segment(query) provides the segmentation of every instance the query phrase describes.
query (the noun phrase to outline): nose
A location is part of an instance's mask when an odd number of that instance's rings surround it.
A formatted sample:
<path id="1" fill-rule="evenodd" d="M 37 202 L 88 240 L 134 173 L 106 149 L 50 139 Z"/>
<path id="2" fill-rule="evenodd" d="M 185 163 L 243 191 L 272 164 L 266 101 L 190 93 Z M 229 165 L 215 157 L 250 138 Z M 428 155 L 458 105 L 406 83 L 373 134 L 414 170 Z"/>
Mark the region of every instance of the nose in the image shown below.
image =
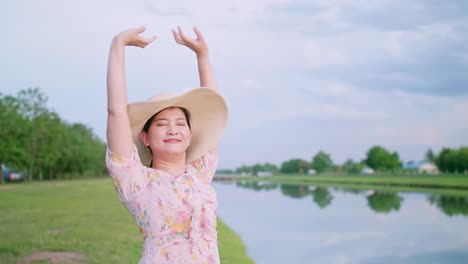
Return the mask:
<path id="1" fill-rule="evenodd" d="M 167 125 L 167 129 L 166 133 L 169 135 L 175 135 L 179 133 L 177 131 L 173 126 L 169 125 L 168 127 Z"/>

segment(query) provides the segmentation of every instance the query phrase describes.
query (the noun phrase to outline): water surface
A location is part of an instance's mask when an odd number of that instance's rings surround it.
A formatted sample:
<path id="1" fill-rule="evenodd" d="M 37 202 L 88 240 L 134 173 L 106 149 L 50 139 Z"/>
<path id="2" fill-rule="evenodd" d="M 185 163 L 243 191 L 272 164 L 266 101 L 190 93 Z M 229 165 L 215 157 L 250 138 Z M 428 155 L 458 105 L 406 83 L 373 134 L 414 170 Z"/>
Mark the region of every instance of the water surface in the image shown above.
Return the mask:
<path id="1" fill-rule="evenodd" d="M 370 190 L 353 190 L 349 189 L 277 184 L 265 182 L 248 182 L 233 184 L 214 182 L 213 186 L 218 194 L 218 213 L 223 220 L 240 235 L 246 246 L 249 254 L 256 263 L 413 263 L 468 263 L 468 197 L 445 196 L 417 193 L 382 192 Z"/>

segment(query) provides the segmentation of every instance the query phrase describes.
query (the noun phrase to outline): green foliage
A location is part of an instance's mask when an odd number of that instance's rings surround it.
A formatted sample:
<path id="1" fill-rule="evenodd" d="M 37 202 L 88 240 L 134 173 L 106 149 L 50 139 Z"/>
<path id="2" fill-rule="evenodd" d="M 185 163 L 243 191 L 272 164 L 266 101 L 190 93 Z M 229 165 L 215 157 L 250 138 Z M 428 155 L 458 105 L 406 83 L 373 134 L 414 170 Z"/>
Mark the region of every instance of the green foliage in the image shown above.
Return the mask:
<path id="1" fill-rule="evenodd" d="M 251 166 L 248 166 L 244 165 L 236 169 L 235 172 L 239 174 L 245 173 L 250 175 L 257 176 L 259 172 L 271 172 L 272 174 L 276 174 L 278 173 L 278 169 L 276 165 L 270 163 L 266 163 L 262 164 L 258 163 Z"/>
<path id="2" fill-rule="evenodd" d="M 280 189 L 282 194 L 284 194 L 286 196 L 294 198 L 302 198 L 308 196 L 313 192 L 309 190 L 307 185 L 286 184 L 281 184 Z"/>
<path id="3" fill-rule="evenodd" d="M 441 171 L 453 173 L 458 172 L 464 173 L 462 172 L 468 171 L 468 147 L 461 147 L 458 149 L 443 148 L 439 154 L 435 159 L 436 164 Z"/>
<path id="4" fill-rule="evenodd" d="M 349 174 L 357 174 L 361 173 L 363 169 L 365 166 L 366 165 L 361 162 L 355 162 L 351 159 L 348 159 L 343 165 L 342 167 L 344 171 L 345 172 Z"/>
<path id="5" fill-rule="evenodd" d="M 446 215 L 453 216 L 461 215 L 462 216 L 468 216 L 468 197 L 458 196 L 453 196 L 439 195 L 433 194 L 427 198 L 431 204 L 434 204 L 443 211 Z"/>
<path id="6" fill-rule="evenodd" d="M 434 163 L 436 162 L 436 157 L 432 150 L 433 149 L 429 149 L 426 153 L 425 156 L 426 160 L 427 160 Z"/>
<path id="7" fill-rule="evenodd" d="M 394 171 L 401 168 L 402 164 L 399 158 L 399 155 L 395 152 L 391 153 L 383 147 L 379 146 L 373 146 L 367 153 L 367 158 L 365 161 L 366 165 L 373 169 L 377 171 Z"/>
<path id="8" fill-rule="evenodd" d="M 317 188 L 312 194 L 314 202 L 318 205 L 320 209 L 322 209 L 330 205 L 333 199 L 333 197 L 331 193 L 329 192 L 328 188 L 322 187 L 317 187 Z"/>
<path id="9" fill-rule="evenodd" d="M 368 204 L 370 208 L 377 212 L 389 213 L 389 212 L 393 210 L 397 211 L 400 209 L 403 198 L 397 193 L 375 192 L 375 193 L 369 196 L 368 199 Z"/>
<path id="10" fill-rule="evenodd" d="M 319 151 L 313 158 L 311 167 L 316 170 L 317 173 L 320 173 L 328 170 L 333 167 L 333 163 L 330 157 L 330 155 L 322 151 Z"/>
<path id="11" fill-rule="evenodd" d="M 27 172 L 29 180 L 57 179 L 69 177 L 75 174 L 86 174 L 101 175 L 105 173 L 105 165 L 103 161 L 105 154 L 105 144 L 94 135 L 91 129 L 82 124 L 70 124 L 62 120 L 57 114 L 46 107 L 47 97 L 37 88 L 19 91 L 15 97 L 0 94 L 0 151 L 0 163 L 4 163 L 13 168 Z"/>
<path id="12" fill-rule="evenodd" d="M 302 174 L 307 173 L 307 171 L 311 168 L 311 164 L 308 162 L 304 160 L 300 159 L 292 159 L 282 163 L 280 171 L 281 171 L 281 173 L 289 174 L 294 173 L 298 173 Z"/>

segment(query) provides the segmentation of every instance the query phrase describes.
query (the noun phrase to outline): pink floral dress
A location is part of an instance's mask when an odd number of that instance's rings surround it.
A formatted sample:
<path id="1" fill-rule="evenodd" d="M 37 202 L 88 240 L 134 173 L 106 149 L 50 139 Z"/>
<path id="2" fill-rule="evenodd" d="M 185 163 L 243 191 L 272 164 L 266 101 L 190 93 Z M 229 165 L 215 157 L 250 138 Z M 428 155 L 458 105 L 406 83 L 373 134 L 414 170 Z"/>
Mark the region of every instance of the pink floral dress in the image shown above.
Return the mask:
<path id="1" fill-rule="evenodd" d="M 122 158 L 107 149 L 106 160 L 106 165 L 115 187 L 121 201 L 134 218 L 143 236 L 144 244 L 142 250 L 142 254 L 139 264 L 168 263 L 220 263 L 217 244 L 216 217 L 217 200 L 215 191 L 210 185 L 219 159 L 213 152 L 209 152 L 198 159 L 186 165 L 185 174 L 174 176 L 160 170 L 150 168 L 141 164 L 136 147 L 134 149 L 131 158 Z"/>

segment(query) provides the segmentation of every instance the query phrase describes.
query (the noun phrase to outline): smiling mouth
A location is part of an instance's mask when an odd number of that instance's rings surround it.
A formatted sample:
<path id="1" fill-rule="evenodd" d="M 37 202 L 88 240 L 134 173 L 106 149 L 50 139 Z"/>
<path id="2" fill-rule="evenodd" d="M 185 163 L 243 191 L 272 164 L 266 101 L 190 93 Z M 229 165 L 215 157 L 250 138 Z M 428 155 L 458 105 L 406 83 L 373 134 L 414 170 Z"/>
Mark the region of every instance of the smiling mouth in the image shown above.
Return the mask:
<path id="1" fill-rule="evenodd" d="M 167 139 L 169 140 L 164 140 L 165 143 L 177 143 L 181 142 L 181 140 L 175 139 Z"/>

